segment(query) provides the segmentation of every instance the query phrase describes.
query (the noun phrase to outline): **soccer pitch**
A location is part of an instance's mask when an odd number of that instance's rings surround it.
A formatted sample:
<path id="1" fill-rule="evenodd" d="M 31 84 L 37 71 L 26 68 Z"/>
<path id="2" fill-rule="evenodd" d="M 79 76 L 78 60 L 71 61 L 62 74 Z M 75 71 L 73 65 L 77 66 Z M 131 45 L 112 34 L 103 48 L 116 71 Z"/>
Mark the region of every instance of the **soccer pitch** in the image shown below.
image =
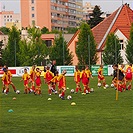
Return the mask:
<path id="1" fill-rule="evenodd" d="M 42 96 L 31 94 L 23 94 L 23 82 L 20 82 L 20 78 L 13 78 L 13 81 L 18 90 L 22 93 L 18 94 L 14 93 L 10 85 L 10 93 L 7 95 L 0 93 L 0 133 L 59 133 L 116 133 L 132 133 L 133 129 L 132 128 L 133 123 L 132 122 L 132 91 L 120 92 L 119 93 L 118 101 L 115 100 L 115 93 L 116 93 L 114 89 L 109 87 L 105 90 L 97 87 L 97 77 L 93 77 L 95 78 L 90 80 L 90 88 L 94 88 L 94 92 L 90 94 L 84 95 L 80 93 L 76 94 L 71 94 L 70 92 L 71 89 L 75 89 L 75 83 L 72 77 L 67 77 L 67 87 L 70 87 L 66 92 L 66 96 L 71 95 L 73 99 L 69 100 L 65 99 L 66 100 L 61 100 L 57 95 L 53 94 L 48 96 L 47 87 L 44 83 L 42 78 Z M 111 84 L 111 77 L 106 77 L 107 84 Z M 71 102 L 75 102 L 76 104 L 75 106 L 71 106 Z M 51 97 L 52 101 L 48 101 L 48 97 Z M 8 112 L 11 108 L 13 112 Z M 16 100 L 13 100 L 13 97 L 16 97 Z M 0 83 L 1 88 L 3 83 Z"/>

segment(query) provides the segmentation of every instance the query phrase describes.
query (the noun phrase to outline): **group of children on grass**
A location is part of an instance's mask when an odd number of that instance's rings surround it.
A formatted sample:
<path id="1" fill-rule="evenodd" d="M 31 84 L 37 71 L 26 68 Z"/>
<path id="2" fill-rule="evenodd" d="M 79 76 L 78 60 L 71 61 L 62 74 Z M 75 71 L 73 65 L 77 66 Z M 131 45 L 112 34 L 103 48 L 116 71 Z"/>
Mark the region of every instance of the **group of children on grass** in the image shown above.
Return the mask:
<path id="1" fill-rule="evenodd" d="M 65 75 L 67 72 L 66 70 L 62 71 L 62 72 L 59 76 L 58 71 L 55 70 L 54 73 L 50 71 L 50 67 L 48 65 L 44 73 L 44 83 L 46 83 L 48 87 L 48 94 L 51 95 L 52 93 L 56 93 L 60 94 L 60 98 L 63 99 L 64 99 L 66 90 L 66 80 Z M 28 73 L 26 68 L 24 69 L 24 73 L 21 80 L 19 80 L 24 82 L 24 92 L 25 94 L 34 92 L 33 93 L 36 95 L 40 95 L 42 94 L 41 89 L 41 75 L 42 71 L 34 65 L 33 65 L 31 71 L 30 69 L 30 73 Z M 122 92 L 123 90 L 125 91 L 126 89 L 131 90 L 132 74 L 133 72 L 132 65 L 129 65 L 126 70 L 124 70 L 125 66 L 123 64 L 119 70 L 118 65 L 114 65 L 112 66 L 114 70 L 113 75 L 112 83 L 117 90 Z M 79 91 L 85 94 L 87 94 L 91 92 L 89 84 L 90 78 L 93 78 L 92 75 L 91 71 L 90 71 L 88 66 L 86 65 L 84 68 L 83 66 L 81 72 L 78 68 L 78 66 L 75 66 L 74 79 L 76 86 L 75 93 L 78 93 Z M 3 93 L 8 94 L 9 90 L 9 85 L 11 85 L 12 86 L 14 91 L 16 92 L 16 88 L 11 80 L 12 76 L 11 72 L 8 69 L 5 65 L 3 69 L 4 73 L 2 77 L 2 81 L 3 85 L 2 90 Z M 100 87 L 102 83 L 103 88 L 106 89 L 106 83 L 105 78 L 103 74 L 103 65 L 100 65 L 100 67 L 98 70 L 98 86 Z M 82 90 L 80 85 L 80 81 L 82 82 L 83 86 L 83 90 Z M 58 92 L 56 89 L 56 84 L 58 87 Z"/>

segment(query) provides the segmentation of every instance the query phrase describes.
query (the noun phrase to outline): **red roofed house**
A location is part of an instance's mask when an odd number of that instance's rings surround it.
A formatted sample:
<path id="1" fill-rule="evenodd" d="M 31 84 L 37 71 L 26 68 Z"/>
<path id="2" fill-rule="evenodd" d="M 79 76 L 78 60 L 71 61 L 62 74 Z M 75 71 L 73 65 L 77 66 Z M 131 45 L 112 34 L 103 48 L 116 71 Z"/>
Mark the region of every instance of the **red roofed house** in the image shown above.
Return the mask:
<path id="1" fill-rule="evenodd" d="M 113 33 L 118 36 L 119 39 L 121 44 L 121 54 L 124 60 L 124 64 L 126 64 L 125 49 L 128 38 L 129 40 L 131 24 L 133 23 L 133 10 L 128 6 L 130 5 L 126 4 L 120 7 L 108 17 L 106 18 L 100 23 L 92 29 L 92 32 L 94 36 L 94 38 L 97 44 L 97 54 L 99 59 L 97 63 L 97 64 L 101 64 L 102 62 L 102 52 L 104 49 L 105 44 L 108 34 Z M 73 65 L 77 65 L 78 61 L 75 51 L 76 47 L 76 43 L 78 40 L 78 36 L 80 32 L 81 31 L 77 31 L 70 41 L 69 40 L 68 47 L 73 54 L 74 56 L 73 61 Z"/>

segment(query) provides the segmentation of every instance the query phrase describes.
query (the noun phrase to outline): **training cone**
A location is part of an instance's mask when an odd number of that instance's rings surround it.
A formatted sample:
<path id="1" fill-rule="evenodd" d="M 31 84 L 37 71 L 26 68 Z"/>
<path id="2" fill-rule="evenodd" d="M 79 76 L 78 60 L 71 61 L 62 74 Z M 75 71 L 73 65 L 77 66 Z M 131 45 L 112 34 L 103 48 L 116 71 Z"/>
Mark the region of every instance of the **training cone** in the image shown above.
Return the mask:
<path id="1" fill-rule="evenodd" d="M 49 98 L 48 97 L 48 101 L 51 101 L 53 99 Z"/>
<path id="2" fill-rule="evenodd" d="M 77 104 L 74 102 L 71 103 L 72 107 L 73 106 Z"/>
<path id="3" fill-rule="evenodd" d="M 9 114 L 10 113 L 14 111 L 11 109 L 8 110 Z"/>
<path id="4" fill-rule="evenodd" d="M 16 97 L 13 97 L 13 100 L 16 100 Z"/>

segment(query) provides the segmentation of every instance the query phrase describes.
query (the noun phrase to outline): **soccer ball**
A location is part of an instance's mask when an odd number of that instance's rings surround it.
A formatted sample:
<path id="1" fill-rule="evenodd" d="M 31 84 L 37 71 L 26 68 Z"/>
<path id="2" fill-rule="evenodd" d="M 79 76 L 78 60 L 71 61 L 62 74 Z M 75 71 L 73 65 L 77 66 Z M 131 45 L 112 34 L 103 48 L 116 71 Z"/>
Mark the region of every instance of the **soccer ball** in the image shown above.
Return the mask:
<path id="1" fill-rule="evenodd" d="M 72 98 L 71 94 L 70 96 L 69 94 L 67 97 L 68 100 L 71 100 Z"/>
<path id="2" fill-rule="evenodd" d="M 74 93 L 74 89 L 71 89 L 71 93 Z"/>
<path id="3" fill-rule="evenodd" d="M 4 93 L 6 93 L 6 89 L 5 88 Z"/>
<path id="4" fill-rule="evenodd" d="M 33 92 L 32 88 L 31 90 L 30 88 L 30 92 Z"/>
<path id="5" fill-rule="evenodd" d="M 54 94 L 57 94 L 59 92 L 55 91 Z"/>
<path id="6" fill-rule="evenodd" d="M 61 95 L 63 94 L 59 94 L 59 98 L 61 98 Z"/>
<path id="7" fill-rule="evenodd" d="M 101 83 L 98 83 L 97 86 L 100 87 L 101 87 Z"/>
<path id="8" fill-rule="evenodd" d="M 20 91 L 18 90 L 16 90 L 16 94 L 20 94 Z"/>
<path id="9" fill-rule="evenodd" d="M 107 88 L 110 86 L 107 84 L 104 86 Z"/>
<path id="10" fill-rule="evenodd" d="M 111 88 L 114 88 L 114 84 L 111 84 Z"/>
<path id="11" fill-rule="evenodd" d="M 92 88 L 91 87 L 90 92 L 94 92 L 94 89 Z"/>

